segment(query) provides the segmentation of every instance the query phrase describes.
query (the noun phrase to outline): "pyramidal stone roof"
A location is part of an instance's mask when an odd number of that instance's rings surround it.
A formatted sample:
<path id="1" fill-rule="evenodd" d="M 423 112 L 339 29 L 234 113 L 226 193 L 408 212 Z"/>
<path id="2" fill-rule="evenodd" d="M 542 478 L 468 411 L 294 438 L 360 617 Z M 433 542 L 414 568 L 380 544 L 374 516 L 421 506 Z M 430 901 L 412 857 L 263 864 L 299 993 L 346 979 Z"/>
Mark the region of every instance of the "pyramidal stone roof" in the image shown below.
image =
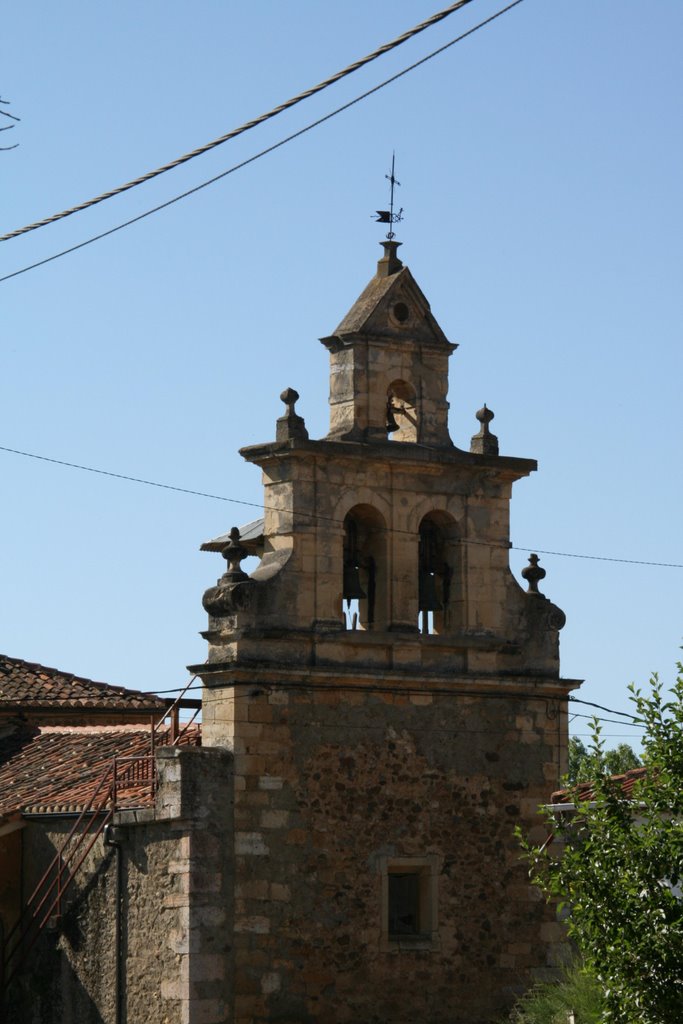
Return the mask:
<path id="1" fill-rule="evenodd" d="M 0 710 L 39 708 L 58 710 L 63 709 L 97 709 L 111 711 L 160 711 L 166 707 L 166 702 L 156 695 L 99 682 L 38 664 L 0 654 Z"/>
<path id="2" fill-rule="evenodd" d="M 351 308 L 334 331 L 335 336 L 361 331 L 366 324 L 368 319 L 379 303 L 393 287 L 397 279 L 397 274 L 390 277 L 373 277 Z M 404 268 L 398 274 L 403 275 L 411 273 Z"/>
<path id="3" fill-rule="evenodd" d="M 377 274 L 371 279 L 361 294 L 334 331 L 330 338 L 342 338 L 346 336 L 368 333 L 399 338 L 410 338 L 415 341 L 446 347 L 452 351 L 458 346 L 449 342 L 432 313 L 429 302 L 415 280 L 409 268 L 402 265 L 395 257 L 394 270 L 387 275 L 382 270 L 383 259 L 379 261 Z M 387 329 L 387 311 L 396 303 L 404 302 L 414 315 L 408 332 L 398 329 Z M 325 343 L 331 339 L 320 339 Z"/>

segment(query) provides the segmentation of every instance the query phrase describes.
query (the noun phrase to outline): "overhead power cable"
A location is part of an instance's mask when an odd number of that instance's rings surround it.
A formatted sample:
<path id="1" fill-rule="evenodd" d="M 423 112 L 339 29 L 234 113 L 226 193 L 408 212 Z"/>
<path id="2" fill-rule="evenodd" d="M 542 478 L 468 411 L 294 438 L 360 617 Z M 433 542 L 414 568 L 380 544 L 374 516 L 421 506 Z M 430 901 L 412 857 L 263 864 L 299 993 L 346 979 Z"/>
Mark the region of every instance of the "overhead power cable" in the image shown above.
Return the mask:
<path id="1" fill-rule="evenodd" d="M 624 718 L 632 719 L 629 721 L 623 721 L 619 719 L 612 719 L 597 715 L 590 716 L 577 712 L 573 712 L 569 720 L 569 724 L 577 718 L 588 718 L 620 725 L 643 728 L 644 724 L 632 714 L 581 699 L 569 694 L 566 701 L 593 707 Z M 412 690 L 401 687 L 384 684 L 366 685 L 365 689 L 406 694 L 443 693 L 442 688 L 436 689 L 431 687 L 426 683 L 417 689 Z M 199 677 L 199 673 L 195 673 L 186 685 L 167 689 L 150 691 L 150 696 L 158 696 L 168 694 L 174 694 L 203 689 L 203 685 L 194 681 Z M 353 690 L 358 687 L 340 684 L 332 687 L 334 689 Z M 297 687 L 301 689 L 316 688 L 314 683 L 301 683 Z M 329 683 L 317 688 L 330 689 Z M 236 700 L 236 694 L 227 699 Z M 633 734 L 612 734 L 628 736 Z M 474 691 L 467 691 L 470 696 Z M 462 695 L 465 691 L 457 691 Z M 526 692 L 523 696 L 529 696 Z M 538 699 L 546 699 L 544 696 Z"/>
<path id="2" fill-rule="evenodd" d="M 105 238 L 173 205 L 258 160 L 333 118 L 399 79 L 487 25 L 520 4 L 524 0 L 513 0 L 513 2 L 427 55 L 327 114 L 220 173 L 181 193 L 109 229 L 99 233 L 83 241 L 3 276 L 0 277 L 0 283 L 42 266 Z M 0 241 L 7 240 L 11 235 L 0 237 Z"/>
<path id="3" fill-rule="evenodd" d="M 608 718 L 603 716 L 576 714 L 572 717 L 593 720 L 597 719 L 599 721 L 604 722 L 637 728 L 644 728 L 643 724 L 636 721 L 623 721 L 619 719 Z M 612 713 L 619 714 L 626 714 L 618 711 Z M 630 734 L 621 734 L 624 735 L 632 735 Z"/>
<path id="4" fill-rule="evenodd" d="M 593 702 L 587 701 L 577 697 L 570 695 L 568 700 L 573 703 L 577 703 L 604 711 L 605 711 L 611 714 L 617 714 L 630 719 L 636 720 L 635 716 L 629 713 L 618 711 Z M 579 715 L 577 712 L 577 717 L 586 717 Z"/>
<path id="5" fill-rule="evenodd" d="M 294 684 L 289 683 L 284 686 L 299 690 L 315 689 L 356 692 L 360 689 L 372 692 L 396 693 L 401 695 L 444 694 L 449 695 L 457 691 L 446 690 L 442 687 L 432 687 L 427 680 L 418 687 L 410 688 L 385 683 L 365 684 L 360 687 L 356 684 L 317 684 L 309 681 Z M 627 726 L 643 727 L 643 723 L 630 713 L 624 712 L 568 695 L 569 696 L 553 698 L 592 707 L 633 720 L 627 721 L 611 719 L 598 715 L 589 716 L 573 711 L 569 723 L 578 718 L 596 718 L 601 721 Z M 176 687 L 151 691 L 136 691 L 151 697 L 189 692 L 203 689 L 203 684 L 196 681 L 201 673 L 193 673 L 188 683 Z M 535 696 L 526 692 L 520 693 L 493 693 L 482 691 L 483 696 L 503 698 L 507 696 Z M 466 690 L 458 690 L 457 695 L 476 695 L 480 691 Z M 61 697 L 42 696 L 41 703 L 47 703 L 51 700 L 62 701 Z M 272 691 L 275 687 L 271 684 L 255 688 L 260 692 Z M 537 696 L 538 700 L 547 700 L 547 696 Z M 236 700 L 238 695 L 234 694 L 228 700 Z M 252 692 L 250 696 L 259 695 Z M 207 668 L 211 666 L 206 662 Z"/>
<path id="6" fill-rule="evenodd" d="M 642 560 L 583 554 L 552 551 L 538 548 L 532 550 L 538 554 L 553 555 L 564 557 L 572 557 L 590 560 L 608 561 L 610 562 L 651 566 L 679 568 L 683 568 L 683 564 L 656 562 Z M 520 550 L 527 551 L 532 549 L 519 546 L 515 546 Z"/>
<path id="7" fill-rule="evenodd" d="M 603 716 L 597 715 L 588 716 L 578 712 L 572 712 L 570 723 L 576 718 L 596 718 L 601 721 L 606 721 L 625 726 L 631 726 L 642 727 L 642 723 L 632 714 L 584 700 L 570 694 L 566 699 L 571 703 L 580 704 L 602 710 L 614 715 L 618 715 L 633 721 L 627 721 L 608 719 Z M 194 684 L 192 679 L 190 685 L 155 691 L 153 695 L 160 695 L 176 693 L 186 690 L 194 690 L 202 688 L 201 684 Z M 393 689 L 396 693 L 415 692 L 431 692 L 428 684 L 416 691 L 407 691 L 401 687 L 388 687 L 386 683 L 381 685 L 383 689 Z M 302 683 L 301 686 L 311 685 Z"/>
<path id="8" fill-rule="evenodd" d="M 153 170 L 147 172 L 126 183 L 63 211 L 0 236 L 0 241 L 6 241 L 80 212 L 153 179 L 199 156 L 212 150 L 268 121 L 348 76 L 426 30 L 474 0 L 457 0 L 450 5 L 391 41 L 383 45 L 314 86 L 303 91 L 268 111 L 215 139 Z"/>
<path id="9" fill-rule="evenodd" d="M 0 445 L 0 451 L 47 463 L 148 486 L 172 491 L 255 508 L 261 511 L 276 511 L 287 514 L 293 514 L 293 510 L 271 507 L 260 503 L 164 483 L 53 458 Z M 542 549 L 511 544 L 504 548 L 520 551 L 551 554 L 558 557 L 567 557 L 630 564 L 683 569 L 683 563 L 673 563 L 641 560 L 555 551 L 545 553 Z M 310 519 L 338 523 L 342 522 L 331 516 L 325 516 L 319 513 L 303 512 L 297 513 Z M 484 544 L 490 547 L 496 546 L 487 542 L 464 538 L 461 543 L 472 544 Z M 397 533 L 409 533 L 394 527 L 390 532 Z M 605 710 L 610 710 L 596 704 L 591 706 Z"/>

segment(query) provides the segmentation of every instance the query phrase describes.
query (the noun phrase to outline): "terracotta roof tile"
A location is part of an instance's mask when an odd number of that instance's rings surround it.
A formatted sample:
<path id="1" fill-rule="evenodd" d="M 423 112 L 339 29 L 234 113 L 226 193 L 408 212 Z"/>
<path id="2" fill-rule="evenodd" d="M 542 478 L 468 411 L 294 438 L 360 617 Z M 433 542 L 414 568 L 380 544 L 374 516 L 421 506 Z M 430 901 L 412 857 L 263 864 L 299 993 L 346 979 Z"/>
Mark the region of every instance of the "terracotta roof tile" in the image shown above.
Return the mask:
<path id="1" fill-rule="evenodd" d="M 38 813 L 79 810 L 88 804 L 106 773 L 111 771 L 114 757 L 143 757 L 150 754 L 150 729 L 145 726 L 75 727 L 67 728 L 33 726 L 24 728 L 5 738 L 0 745 L 0 818 L 12 816 L 19 812 Z M 120 804 L 124 806 L 143 806 L 152 804 L 152 792 L 149 775 L 132 779 L 120 792 Z M 181 742 L 190 745 L 200 745 L 200 727 L 194 726 L 188 729 Z M 157 741 L 168 742 L 168 731 L 163 731 Z"/>
<path id="2" fill-rule="evenodd" d="M 577 789 L 562 789 L 551 794 L 551 800 L 552 804 L 572 803 L 576 794 L 581 801 L 591 801 L 594 795 L 592 782 L 579 783 Z M 637 767 L 623 774 L 611 776 L 613 782 L 620 783 L 623 795 L 632 800 L 634 787 L 647 773 L 647 767 Z"/>
<path id="3" fill-rule="evenodd" d="M 163 699 L 155 695 L 95 681 L 51 668 L 0 654 L 0 710 L 12 707 L 64 709 L 96 709 L 116 711 L 158 711 L 166 707 Z"/>

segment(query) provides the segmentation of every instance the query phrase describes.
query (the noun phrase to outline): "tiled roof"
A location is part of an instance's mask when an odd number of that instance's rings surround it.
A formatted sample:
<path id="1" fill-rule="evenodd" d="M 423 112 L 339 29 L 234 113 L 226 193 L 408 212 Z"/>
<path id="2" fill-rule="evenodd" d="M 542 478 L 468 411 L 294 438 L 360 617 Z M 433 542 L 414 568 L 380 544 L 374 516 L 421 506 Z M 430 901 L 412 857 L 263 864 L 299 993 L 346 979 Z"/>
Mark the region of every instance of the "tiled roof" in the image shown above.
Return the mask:
<path id="1" fill-rule="evenodd" d="M 162 711 L 166 705 L 163 699 L 155 695 L 98 682 L 37 664 L 0 654 L 0 710 L 10 707 L 35 708 L 47 708 L 55 710 L 76 709 L 91 709 L 117 711 Z"/>
<path id="2" fill-rule="evenodd" d="M 150 755 L 150 728 L 141 726 L 80 727 L 26 727 L 3 739 L 0 745 L 0 819 L 21 812 L 61 812 L 79 810 L 88 804 L 106 774 L 111 772 L 114 757 L 140 758 Z M 124 781 L 119 794 L 119 806 L 144 806 L 153 803 L 149 771 L 141 775 Z M 194 726 L 188 729 L 180 742 L 189 745 L 200 745 L 200 727 Z M 168 742 L 168 731 L 158 731 L 156 743 Z M 144 769 L 146 765 L 138 763 L 138 767 Z"/>
<path id="3" fill-rule="evenodd" d="M 550 796 L 552 804 L 573 803 L 577 796 L 582 801 L 591 801 L 594 795 L 592 782 L 581 783 L 574 789 L 564 789 L 556 791 Z M 612 776 L 612 780 L 621 786 L 622 792 L 625 797 L 632 800 L 634 787 L 638 781 L 642 780 L 647 772 L 647 767 L 637 767 L 623 774 Z"/>

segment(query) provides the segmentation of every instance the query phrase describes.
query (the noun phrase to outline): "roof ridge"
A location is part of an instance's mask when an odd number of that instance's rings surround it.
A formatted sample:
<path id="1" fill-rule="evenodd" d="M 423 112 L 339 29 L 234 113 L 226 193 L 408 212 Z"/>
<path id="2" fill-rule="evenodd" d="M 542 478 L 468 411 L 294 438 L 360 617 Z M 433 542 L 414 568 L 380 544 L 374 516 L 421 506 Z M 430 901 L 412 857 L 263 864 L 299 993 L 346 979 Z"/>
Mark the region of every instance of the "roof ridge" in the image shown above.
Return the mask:
<path id="1" fill-rule="evenodd" d="M 18 664 L 24 666 L 29 669 L 37 669 L 44 673 L 61 676 L 65 679 L 80 682 L 88 683 L 97 687 L 102 687 L 108 690 L 114 690 L 126 693 L 133 693 L 147 695 L 145 691 L 137 690 L 116 684 L 106 683 L 106 682 L 60 669 L 37 662 L 32 662 L 19 658 L 4 654 L 0 654 L 0 663 L 4 661 L 10 663 Z"/>
<path id="2" fill-rule="evenodd" d="M 88 708 L 127 710 L 153 708 L 156 712 L 166 706 L 164 698 L 155 693 L 104 682 L 36 662 L 31 662 L 0 653 L 0 702 L 3 706 L 14 705 L 24 707 L 51 707 L 63 709 L 70 707 L 82 710 Z"/>

